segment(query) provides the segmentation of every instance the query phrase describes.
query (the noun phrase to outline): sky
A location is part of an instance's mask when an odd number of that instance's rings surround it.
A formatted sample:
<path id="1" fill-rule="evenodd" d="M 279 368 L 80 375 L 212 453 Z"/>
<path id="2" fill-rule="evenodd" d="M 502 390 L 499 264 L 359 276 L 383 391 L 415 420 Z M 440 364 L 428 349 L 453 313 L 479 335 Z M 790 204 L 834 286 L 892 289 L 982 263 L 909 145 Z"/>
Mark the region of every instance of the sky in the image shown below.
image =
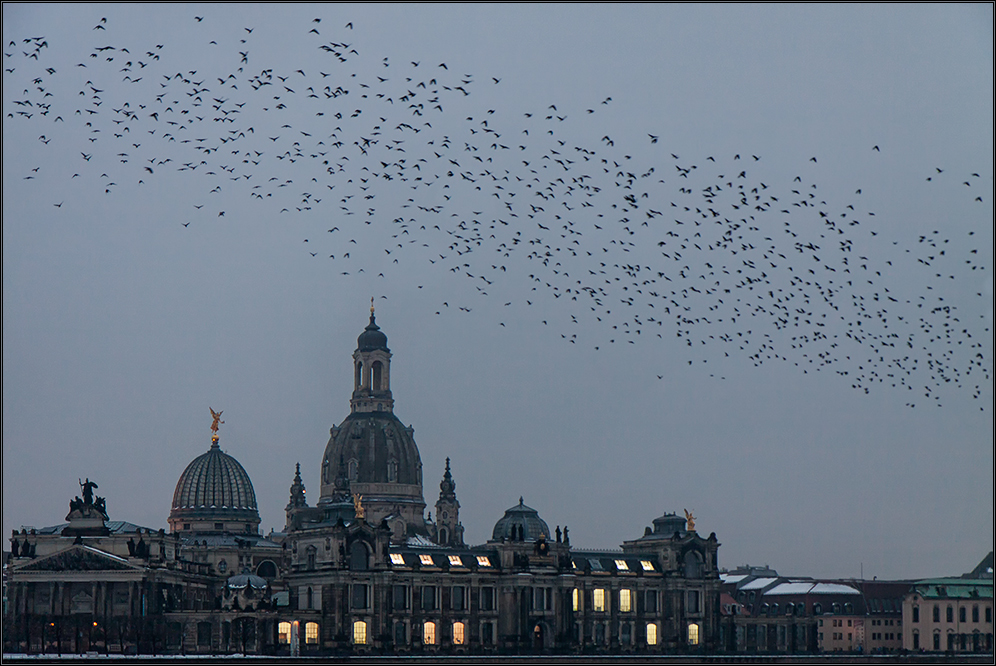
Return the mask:
<path id="1" fill-rule="evenodd" d="M 60 524 L 82 477 L 97 481 L 111 519 L 165 528 L 176 481 L 187 464 L 210 446 L 210 408 L 224 411 L 221 448 L 238 459 L 253 480 L 264 532 L 281 529 L 295 462 L 314 502 L 328 431 L 348 415 L 353 351 L 373 304 L 391 350 L 395 414 L 415 429 L 430 512 L 449 456 L 468 543 L 484 543 L 504 511 L 522 498 L 552 526 L 569 526 L 574 548 L 617 548 L 665 512 L 692 511 L 700 533 L 718 535 L 721 567 L 768 564 L 787 576 L 913 578 L 968 572 L 993 546 L 993 5 L 97 5 L 3 4 L 3 530 Z"/>

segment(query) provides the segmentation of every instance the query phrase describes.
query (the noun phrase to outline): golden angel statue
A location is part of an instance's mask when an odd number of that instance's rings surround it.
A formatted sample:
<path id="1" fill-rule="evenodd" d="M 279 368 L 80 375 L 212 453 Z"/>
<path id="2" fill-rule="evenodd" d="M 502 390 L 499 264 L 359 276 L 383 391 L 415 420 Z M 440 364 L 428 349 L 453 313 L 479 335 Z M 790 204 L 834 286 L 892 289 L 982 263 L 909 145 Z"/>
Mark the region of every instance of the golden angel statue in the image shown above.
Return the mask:
<path id="1" fill-rule="evenodd" d="M 211 408 L 209 407 L 213 420 L 212 424 L 210 428 L 212 432 L 216 434 L 219 429 L 219 424 L 224 424 L 224 421 L 220 420 L 223 411 L 216 412 Z"/>
<path id="2" fill-rule="evenodd" d="M 357 519 L 363 519 L 365 515 L 365 511 L 362 505 L 362 495 L 358 494 L 353 494 L 353 499 L 355 514 Z"/>
<path id="3" fill-rule="evenodd" d="M 692 513 L 687 510 L 688 509 L 683 509 L 686 518 L 687 526 L 687 531 L 695 531 L 695 519 Z"/>

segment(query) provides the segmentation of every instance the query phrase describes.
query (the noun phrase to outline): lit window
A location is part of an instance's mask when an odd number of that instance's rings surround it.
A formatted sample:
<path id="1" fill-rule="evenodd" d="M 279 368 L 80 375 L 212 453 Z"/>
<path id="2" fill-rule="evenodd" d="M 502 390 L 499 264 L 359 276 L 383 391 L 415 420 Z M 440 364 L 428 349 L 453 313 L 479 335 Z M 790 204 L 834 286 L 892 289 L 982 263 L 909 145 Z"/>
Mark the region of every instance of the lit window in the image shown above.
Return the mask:
<path id="1" fill-rule="evenodd" d="M 423 624 L 423 644 L 432 645 L 436 644 L 436 627 L 435 623 L 430 621 Z"/>
<path id="2" fill-rule="evenodd" d="M 365 645 L 367 642 L 367 623 L 363 621 L 355 621 L 353 624 L 353 643 L 359 645 Z"/>
<path id="3" fill-rule="evenodd" d="M 648 623 L 646 627 L 646 639 L 648 645 L 657 645 L 658 641 L 657 630 L 657 625 L 653 623 Z"/>
<path id="4" fill-rule="evenodd" d="M 432 558 L 431 555 L 425 554 L 421 554 L 419 557 L 421 565 L 431 566 L 435 565 Z"/>
<path id="5" fill-rule="evenodd" d="M 450 566 L 463 566 L 463 563 L 461 559 L 458 555 L 448 555 L 448 559 Z"/>
<path id="6" fill-rule="evenodd" d="M 404 565 L 405 563 L 404 559 L 402 554 L 398 553 L 393 553 L 390 555 L 391 563 L 395 565 Z"/>
<path id="7" fill-rule="evenodd" d="M 478 566 L 490 567 L 492 566 L 488 556 L 480 556 L 480 555 L 476 557 Z"/>
<path id="8" fill-rule="evenodd" d="M 699 645 L 699 625 L 696 623 L 690 623 L 688 626 L 688 645 Z"/>
<path id="9" fill-rule="evenodd" d="M 605 590 L 600 588 L 593 591 L 593 611 L 605 611 Z"/>
<path id="10" fill-rule="evenodd" d="M 460 622 L 453 622 L 453 645 L 463 645 L 465 642 L 465 627 L 464 623 Z"/>
<path id="11" fill-rule="evenodd" d="M 625 561 L 617 558 L 614 562 L 617 569 L 621 571 L 628 571 L 629 567 Z"/>
<path id="12" fill-rule="evenodd" d="M 306 644 L 313 645 L 318 643 L 319 626 L 318 623 L 312 622 L 308 622 L 305 627 Z"/>
<path id="13" fill-rule="evenodd" d="M 291 622 L 280 622 L 278 625 L 278 642 L 281 644 L 290 644 Z"/>
<path id="14" fill-rule="evenodd" d="M 572 592 L 572 610 L 576 612 L 580 610 L 580 599 L 581 597 L 579 588 L 574 588 Z"/>
<path id="15" fill-rule="evenodd" d="M 654 571 L 653 563 L 647 560 L 641 560 L 641 565 L 644 571 Z"/>
<path id="16" fill-rule="evenodd" d="M 627 589 L 623 589 L 619 591 L 619 608 L 620 612 L 630 612 L 632 609 L 631 594 L 631 590 Z"/>

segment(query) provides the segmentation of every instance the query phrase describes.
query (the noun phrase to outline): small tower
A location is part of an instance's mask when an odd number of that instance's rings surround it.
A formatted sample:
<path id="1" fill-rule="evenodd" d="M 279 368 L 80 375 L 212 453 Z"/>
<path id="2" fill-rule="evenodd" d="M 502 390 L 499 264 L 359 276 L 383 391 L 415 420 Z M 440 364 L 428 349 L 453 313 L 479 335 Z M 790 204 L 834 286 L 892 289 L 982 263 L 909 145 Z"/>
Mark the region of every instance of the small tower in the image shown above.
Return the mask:
<path id="1" fill-rule="evenodd" d="M 354 389 L 350 403 L 352 412 L 393 412 L 393 400 L 390 388 L 390 364 L 391 354 L 387 344 L 387 337 L 375 323 L 373 300 L 371 298 L 370 320 L 368 325 L 358 338 L 358 346 L 353 356 L 354 362 Z"/>
<path id="2" fill-rule="evenodd" d="M 306 492 L 300 473 L 300 463 L 297 463 L 294 478 L 290 490 L 290 497 L 288 505 L 285 507 L 286 519 L 285 532 L 293 528 L 298 528 L 300 521 L 296 520 L 297 516 L 302 513 L 302 509 L 307 509 Z"/>
<path id="3" fill-rule="evenodd" d="M 436 541 L 440 546 L 464 547 L 463 534 L 464 529 L 459 520 L 459 503 L 455 494 L 455 482 L 452 477 L 450 467 L 450 459 L 446 457 L 446 465 L 444 475 L 440 485 L 440 491 L 439 498 L 436 503 Z"/>

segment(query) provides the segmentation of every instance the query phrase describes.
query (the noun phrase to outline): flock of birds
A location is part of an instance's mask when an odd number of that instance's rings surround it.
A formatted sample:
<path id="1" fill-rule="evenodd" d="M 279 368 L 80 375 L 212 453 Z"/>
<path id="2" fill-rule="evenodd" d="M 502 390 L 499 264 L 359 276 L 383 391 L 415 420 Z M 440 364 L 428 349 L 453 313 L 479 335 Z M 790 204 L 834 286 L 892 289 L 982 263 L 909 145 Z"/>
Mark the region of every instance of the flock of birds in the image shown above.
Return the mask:
<path id="1" fill-rule="evenodd" d="M 554 312 L 564 313 L 563 341 L 600 348 L 610 344 L 679 343 L 691 365 L 738 355 L 759 365 L 776 360 L 810 371 L 834 371 L 861 392 L 885 385 L 909 392 L 909 405 L 940 403 L 943 386 L 967 389 L 978 399 L 991 381 L 991 360 L 982 342 L 991 334 L 986 316 L 961 312 L 944 297 L 950 280 L 966 280 L 988 269 L 969 239 L 949 237 L 940 229 L 904 241 L 881 238 L 874 213 L 862 204 L 862 190 L 845 198 L 819 188 L 817 156 L 784 177 L 764 169 L 763 156 L 746 153 L 688 158 L 669 152 L 661 135 L 646 134 L 638 151 L 608 133 L 588 130 L 613 103 L 608 96 L 587 108 L 514 109 L 475 101 L 500 99 L 501 77 L 477 78 L 450 64 L 362 56 L 350 23 L 331 28 L 319 18 L 300 28 L 300 41 L 315 52 L 302 66 L 285 70 L 265 61 L 265 41 L 252 26 L 222 41 L 212 40 L 203 17 L 192 17 L 190 27 L 214 56 L 188 68 L 182 50 L 115 32 L 107 18 L 91 27 L 92 48 L 72 60 L 55 60 L 46 37 L 25 37 L 4 48 L 5 99 L 5 128 L 37 136 L 38 151 L 65 150 L 62 179 L 109 196 L 178 177 L 184 193 L 176 215 L 184 229 L 219 221 L 239 196 L 258 204 L 259 215 L 303 230 L 304 258 L 328 262 L 335 274 L 395 277 L 405 264 L 424 264 L 470 281 L 472 297 L 499 297 L 505 308 L 551 303 L 535 320 L 549 326 Z M 932 167 L 924 187 L 957 184 L 971 201 L 981 205 L 986 184 L 980 175 Z M 443 296 L 436 314 L 473 311 L 475 301 Z M 890 273 L 920 275 L 922 286 L 891 283 Z M 595 341 L 570 329 L 583 322 L 596 324 Z M 50 191 L 54 208 L 72 207 L 59 191 Z M 28 168 L 23 179 L 38 180 L 40 167 Z M 869 161 L 881 154 L 878 146 L 868 146 Z M 988 305 L 978 292 L 979 312 Z"/>

